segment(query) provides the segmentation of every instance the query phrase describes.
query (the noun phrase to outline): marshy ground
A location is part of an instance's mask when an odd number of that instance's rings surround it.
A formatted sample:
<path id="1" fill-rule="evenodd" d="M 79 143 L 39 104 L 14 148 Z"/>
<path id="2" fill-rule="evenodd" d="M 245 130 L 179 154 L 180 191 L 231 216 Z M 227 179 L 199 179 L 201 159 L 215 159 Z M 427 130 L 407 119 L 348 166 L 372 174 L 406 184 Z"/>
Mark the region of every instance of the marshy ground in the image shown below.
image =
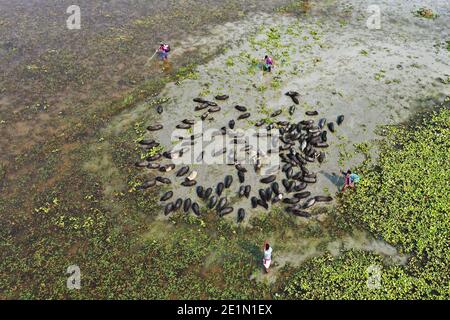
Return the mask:
<path id="1" fill-rule="evenodd" d="M 304 111 L 317 110 L 321 116 L 334 121 L 338 114 L 345 114 L 345 121 L 329 139 L 326 162 L 310 166 L 318 175 L 318 183 L 308 190 L 314 193 L 335 195 L 341 185 L 340 170 L 378 161 L 379 153 L 376 141 L 385 138 L 382 126 L 403 123 L 415 114 L 446 102 L 450 93 L 449 6 L 447 1 L 381 1 L 381 30 L 371 30 L 366 27 L 368 1 L 259 1 L 174 1 L 131 4 L 121 1 L 79 4 L 84 15 L 82 30 L 73 34 L 64 29 L 66 5 L 41 2 L 3 2 L 0 24 L 2 31 L 1 65 L 2 71 L 0 107 L 0 211 L 2 272 L 0 282 L 1 298 L 291 298 L 300 297 L 319 298 L 335 296 L 325 285 L 317 295 L 304 283 L 297 288 L 298 277 L 312 268 L 339 272 L 341 264 L 354 266 L 348 279 L 364 293 L 366 268 L 375 262 L 399 273 L 413 274 L 411 265 L 419 254 L 376 227 L 370 219 L 348 216 L 338 202 L 319 208 L 313 220 L 287 216 L 280 207 L 267 211 L 250 209 L 249 203 L 235 199 L 235 206 L 247 208 L 248 214 L 242 226 L 235 223 L 235 212 L 222 220 L 210 213 L 202 218 L 177 214 L 165 218 L 158 200 L 163 190 L 137 191 L 135 186 L 153 173 L 133 167 L 143 153 L 136 143 L 141 137 L 157 139 L 170 149 L 170 133 L 181 119 L 195 118 L 193 98 L 200 96 L 211 99 L 218 94 L 229 94 L 231 99 L 221 104 L 223 110 L 204 125 L 219 129 L 239 114 L 231 106 L 238 104 L 247 106 L 253 117 L 238 124 L 241 129 L 251 128 L 255 122 L 282 108 L 279 120 L 299 121 L 305 119 Z M 212 187 L 234 168 L 224 165 L 198 167 L 200 184 Z M 156 59 L 146 63 L 161 38 L 172 43 L 171 68 L 164 68 Z M 266 238 L 274 247 L 274 267 L 271 275 L 264 275 L 260 266 L 261 245 Z M 82 290 L 75 292 L 66 290 L 66 268 L 72 264 L 80 265 L 83 277 Z M 268 53 L 275 57 L 276 66 L 271 74 L 264 74 L 254 65 Z M 293 117 L 287 111 L 292 102 L 283 92 L 297 90 L 302 96 Z M 195 197 L 193 188 L 172 187 L 177 197 Z M 164 130 L 152 135 L 144 129 L 152 122 L 164 123 Z M 416 14 L 421 7 L 430 7 L 438 15 L 426 18 Z M 248 183 L 258 190 L 258 176 L 249 176 Z M 160 103 L 166 109 L 160 116 L 154 109 Z M 442 239 L 448 239 L 448 230 L 444 228 Z M 448 216 L 448 206 L 439 209 Z M 437 288 L 441 298 L 446 288 Z M 390 291 L 385 297 L 396 297 Z"/>

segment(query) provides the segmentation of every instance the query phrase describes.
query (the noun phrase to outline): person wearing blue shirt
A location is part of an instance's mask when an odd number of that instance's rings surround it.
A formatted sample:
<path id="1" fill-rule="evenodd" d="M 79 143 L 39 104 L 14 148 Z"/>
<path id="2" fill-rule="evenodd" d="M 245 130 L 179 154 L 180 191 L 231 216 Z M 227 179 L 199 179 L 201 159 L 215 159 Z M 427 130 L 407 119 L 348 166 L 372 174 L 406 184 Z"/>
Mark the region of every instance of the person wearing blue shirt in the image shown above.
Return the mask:
<path id="1" fill-rule="evenodd" d="M 351 170 L 346 171 L 348 172 L 343 172 L 341 173 L 345 176 L 344 181 L 344 185 L 342 189 L 342 193 L 343 192 L 345 191 L 347 187 L 354 189 L 355 185 L 355 183 L 358 183 L 360 179 L 360 177 L 356 174 L 351 172 Z"/>

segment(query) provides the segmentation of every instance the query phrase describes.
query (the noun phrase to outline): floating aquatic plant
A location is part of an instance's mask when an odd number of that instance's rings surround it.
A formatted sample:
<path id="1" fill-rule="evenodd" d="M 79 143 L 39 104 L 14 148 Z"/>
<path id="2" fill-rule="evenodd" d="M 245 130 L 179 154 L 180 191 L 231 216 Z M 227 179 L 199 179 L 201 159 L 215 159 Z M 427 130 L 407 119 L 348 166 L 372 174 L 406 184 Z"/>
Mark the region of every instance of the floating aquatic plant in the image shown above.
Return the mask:
<path id="1" fill-rule="evenodd" d="M 415 16 L 416 16 L 429 19 L 436 19 L 438 16 L 432 9 L 424 7 L 422 7 L 420 8 L 414 12 Z"/>

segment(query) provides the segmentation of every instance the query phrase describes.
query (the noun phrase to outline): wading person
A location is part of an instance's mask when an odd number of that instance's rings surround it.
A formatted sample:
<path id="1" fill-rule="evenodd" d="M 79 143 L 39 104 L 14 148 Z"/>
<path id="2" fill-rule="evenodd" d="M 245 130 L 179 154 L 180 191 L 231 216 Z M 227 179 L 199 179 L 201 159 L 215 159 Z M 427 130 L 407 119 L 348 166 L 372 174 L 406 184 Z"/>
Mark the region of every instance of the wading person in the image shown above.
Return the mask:
<path id="1" fill-rule="evenodd" d="M 263 263 L 266 273 L 270 272 L 269 271 L 269 268 L 271 264 L 272 256 L 271 257 L 272 251 L 272 249 L 267 241 L 267 239 L 264 243 L 263 250 L 264 254 Z"/>
<path id="2" fill-rule="evenodd" d="M 168 61 L 168 54 L 170 51 L 170 46 L 167 44 L 161 42 L 158 51 L 159 56 L 162 61 Z"/>
<path id="3" fill-rule="evenodd" d="M 274 62 L 272 58 L 267 55 L 266 55 L 264 59 L 264 61 L 263 70 L 266 71 L 271 72 L 272 68 L 273 68 Z"/>
<path id="4" fill-rule="evenodd" d="M 356 174 L 351 172 L 351 170 L 346 171 L 348 172 L 342 172 L 343 175 L 345 175 L 344 181 L 344 185 L 342 189 L 342 193 L 343 192 L 345 191 L 347 187 L 349 187 L 353 189 L 355 188 L 355 183 L 359 182 L 360 177 Z"/>

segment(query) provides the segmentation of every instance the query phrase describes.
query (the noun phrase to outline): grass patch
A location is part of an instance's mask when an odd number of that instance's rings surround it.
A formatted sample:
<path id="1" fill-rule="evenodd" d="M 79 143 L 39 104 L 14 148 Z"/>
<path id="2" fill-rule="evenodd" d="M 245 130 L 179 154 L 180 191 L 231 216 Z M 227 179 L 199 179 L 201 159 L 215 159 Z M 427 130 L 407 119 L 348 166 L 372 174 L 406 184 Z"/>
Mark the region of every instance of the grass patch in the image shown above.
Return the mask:
<path id="1" fill-rule="evenodd" d="M 422 7 L 420 8 L 414 12 L 414 14 L 415 16 L 424 18 L 429 19 L 436 19 L 438 16 L 432 9 L 424 7 Z"/>

